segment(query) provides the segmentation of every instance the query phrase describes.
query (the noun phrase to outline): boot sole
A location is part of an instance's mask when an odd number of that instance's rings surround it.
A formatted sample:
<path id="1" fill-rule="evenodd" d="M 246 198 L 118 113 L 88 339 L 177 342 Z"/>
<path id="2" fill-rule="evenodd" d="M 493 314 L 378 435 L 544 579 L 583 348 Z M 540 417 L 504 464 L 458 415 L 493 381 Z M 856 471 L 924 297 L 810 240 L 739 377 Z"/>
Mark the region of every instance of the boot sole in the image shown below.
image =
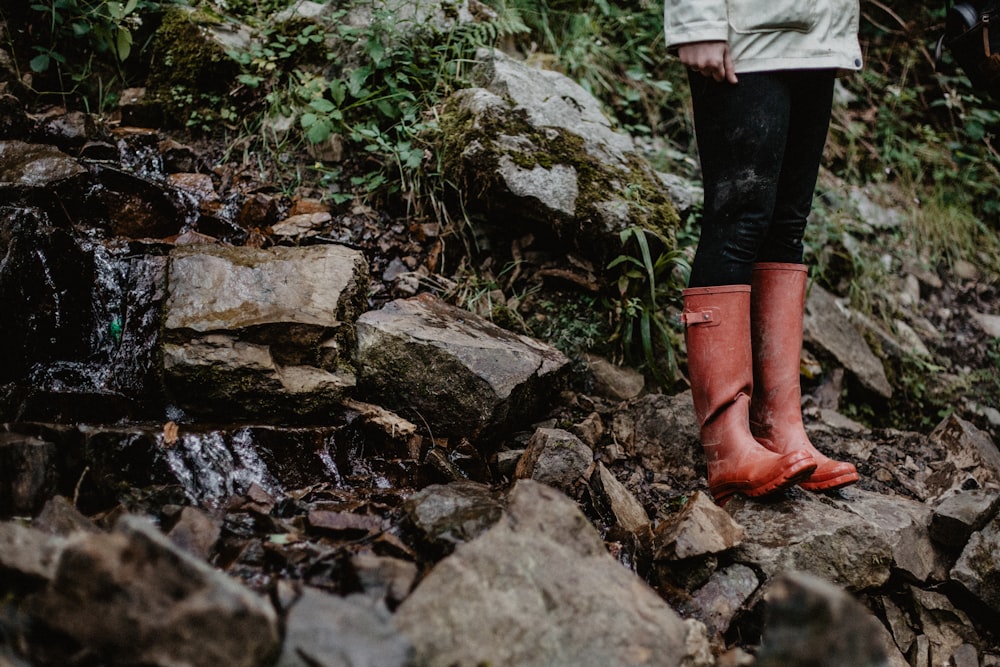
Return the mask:
<path id="1" fill-rule="evenodd" d="M 815 462 L 810 456 L 791 465 L 774 478 L 765 482 L 752 485 L 748 482 L 732 482 L 710 487 L 710 491 L 717 504 L 721 506 L 728 502 L 734 494 L 741 493 L 749 497 L 759 497 L 780 491 L 796 485 L 809 478 L 817 467 Z"/>
<path id="2" fill-rule="evenodd" d="M 838 489 L 852 484 L 860 480 L 860 475 L 855 471 L 838 476 L 829 480 L 814 482 L 803 481 L 799 483 L 802 488 L 809 491 L 829 491 Z"/>

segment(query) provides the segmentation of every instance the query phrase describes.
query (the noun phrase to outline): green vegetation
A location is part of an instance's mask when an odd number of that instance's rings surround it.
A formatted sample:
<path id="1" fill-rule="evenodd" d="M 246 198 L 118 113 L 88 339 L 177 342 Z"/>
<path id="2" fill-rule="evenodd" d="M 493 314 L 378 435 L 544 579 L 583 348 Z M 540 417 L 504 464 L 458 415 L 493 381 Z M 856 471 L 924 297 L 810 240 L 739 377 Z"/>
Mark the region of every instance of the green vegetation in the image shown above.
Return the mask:
<path id="1" fill-rule="evenodd" d="M 126 0 L 5 0 L 0 12 L 17 79 L 43 102 L 50 97 L 70 108 L 109 112 L 125 87 L 145 84 L 175 125 L 214 136 L 232 147 L 226 158 L 247 160 L 291 191 L 304 182 L 314 183 L 337 205 L 361 200 L 387 213 L 435 221 L 458 237 L 467 256 L 479 251 L 464 203 L 456 197 L 454 155 L 430 150 L 454 133 L 442 111 L 449 94 L 467 85 L 478 48 L 500 48 L 572 77 L 597 97 L 618 127 L 634 136 L 657 169 L 698 177 L 685 71 L 662 44 L 662 3 L 639 0 L 585 3 L 574 0 L 491 0 L 471 6 L 476 21 L 456 21 L 460 6 L 442 2 L 442 20 L 401 21 L 394 13 L 376 9 L 361 18 L 342 3 L 323 3 L 317 16 L 294 13 L 301 4 L 285 0 Z M 807 239 L 807 255 L 821 284 L 850 298 L 852 306 L 890 330 L 901 313 L 886 297 L 903 258 L 932 274 L 970 262 L 995 282 L 1000 261 L 1000 177 L 1000 107 L 978 98 L 946 57 L 940 72 L 934 70 L 933 43 L 943 24 L 943 4 L 890 1 L 865 4 L 862 34 L 867 61 L 864 72 L 840 78 L 820 194 Z M 639 366 L 668 386 L 675 376 L 680 336 L 673 323 L 688 256 L 697 234 L 695 213 L 668 239 L 635 228 L 625 231 L 619 256 L 602 269 L 607 288 L 603 294 L 540 301 L 522 284 L 457 261 L 459 284 L 449 295 L 514 327 L 546 338 L 574 356 L 592 349 Z M 892 419 L 913 419 L 902 406 L 908 400 L 924 415 L 937 415 L 957 393 L 974 388 L 1000 403 L 996 374 L 938 382 L 944 366 L 934 359 L 902 358 L 889 369 L 901 397 L 889 410 Z M 903 213 L 893 226 L 873 226 L 844 191 L 857 185 Z M 248 28 L 249 40 L 204 40 L 206 28 L 232 32 L 235 25 Z M 542 165 L 547 157 L 540 151 L 523 159 Z M 508 304 L 532 303 L 532 317 Z M 312 154 L 312 165 L 288 156 Z"/>
<path id="2" fill-rule="evenodd" d="M 661 384 L 672 385 L 677 371 L 677 352 L 680 334 L 669 318 L 666 306 L 672 295 L 677 295 L 686 283 L 690 268 L 682 251 L 669 248 L 673 245 L 648 230 L 631 226 L 620 234 L 624 253 L 610 262 L 607 268 L 617 270 L 617 295 L 607 306 L 613 325 L 613 331 L 610 341 L 616 345 L 620 359 L 646 370 Z"/>

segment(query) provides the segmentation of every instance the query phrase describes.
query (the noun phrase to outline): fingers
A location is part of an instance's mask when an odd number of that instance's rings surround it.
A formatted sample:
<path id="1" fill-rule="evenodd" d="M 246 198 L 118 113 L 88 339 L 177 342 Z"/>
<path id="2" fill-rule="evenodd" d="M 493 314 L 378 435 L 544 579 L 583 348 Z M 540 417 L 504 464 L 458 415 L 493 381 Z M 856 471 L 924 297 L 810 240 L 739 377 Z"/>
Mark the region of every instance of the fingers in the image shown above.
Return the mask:
<path id="1" fill-rule="evenodd" d="M 678 54 L 682 63 L 692 71 L 713 79 L 718 82 L 726 81 L 735 84 L 737 80 L 733 61 L 727 45 L 723 40 L 716 42 L 699 42 L 682 45 L 678 50 Z"/>

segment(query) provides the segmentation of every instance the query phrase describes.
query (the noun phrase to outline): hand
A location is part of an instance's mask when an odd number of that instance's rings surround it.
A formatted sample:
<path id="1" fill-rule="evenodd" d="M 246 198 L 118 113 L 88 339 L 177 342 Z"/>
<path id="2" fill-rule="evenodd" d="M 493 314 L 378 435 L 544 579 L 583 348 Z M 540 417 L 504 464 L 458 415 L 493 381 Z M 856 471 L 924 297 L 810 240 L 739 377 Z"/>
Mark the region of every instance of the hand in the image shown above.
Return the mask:
<path id="1" fill-rule="evenodd" d="M 725 80 L 733 84 L 737 83 L 737 79 L 734 69 L 734 65 L 729 51 L 728 44 L 724 41 L 708 41 L 704 42 L 694 42 L 681 45 L 678 49 L 678 54 L 682 63 L 693 71 L 712 78 L 719 83 Z"/>

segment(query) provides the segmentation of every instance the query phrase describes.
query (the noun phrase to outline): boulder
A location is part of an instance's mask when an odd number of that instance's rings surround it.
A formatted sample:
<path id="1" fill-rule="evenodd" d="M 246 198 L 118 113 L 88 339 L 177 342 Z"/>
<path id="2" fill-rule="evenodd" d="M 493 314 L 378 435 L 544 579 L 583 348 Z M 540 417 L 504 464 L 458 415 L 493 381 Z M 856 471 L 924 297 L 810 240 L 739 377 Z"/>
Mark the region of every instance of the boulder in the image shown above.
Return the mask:
<path id="1" fill-rule="evenodd" d="M 163 364 L 166 383 L 174 402 L 195 414 L 228 414 L 271 420 L 298 414 L 314 414 L 342 400 L 355 383 L 348 352 L 353 346 L 351 323 L 363 307 L 367 286 L 367 265 L 361 252 L 335 245 L 262 249 L 208 245 L 178 246 L 171 254 L 164 322 Z"/>
<path id="2" fill-rule="evenodd" d="M 444 168 L 447 175 L 467 193 L 467 206 L 484 214 L 499 245 L 530 232 L 541 240 L 555 241 L 561 251 L 576 251 L 602 267 L 621 247 L 619 233 L 630 226 L 639 226 L 656 231 L 665 239 L 672 239 L 679 218 L 659 177 L 646 160 L 636 153 L 630 137 L 615 132 L 596 99 L 570 78 L 558 72 L 536 68 L 495 51 L 480 50 L 472 77 L 478 87 L 461 90 L 447 101 L 442 115 Z"/>
<path id="3" fill-rule="evenodd" d="M 69 540 L 63 549 L 49 587 L 33 601 L 32 616 L 38 621 L 72 638 L 88 650 L 114 664 L 143 664 L 164 667 L 175 665 L 253 667 L 270 664 L 279 645 L 278 619 L 269 602 L 172 544 L 149 520 L 126 514 L 112 533 L 81 534 Z"/>
<path id="4" fill-rule="evenodd" d="M 358 390 L 370 399 L 405 416 L 412 415 L 415 423 L 427 423 L 435 436 L 450 434 L 475 437 L 487 427 L 506 428 L 515 417 L 522 423 L 540 412 L 552 397 L 569 365 L 566 357 L 554 347 L 536 340 L 509 332 L 478 316 L 427 295 L 392 301 L 379 310 L 366 312 L 357 321 Z"/>
<path id="5" fill-rule="evenodd" d="M 849 309 L 841 301 L 818 285 L 812 284 L 809 289 L 804 316 L 804 339 L 806 344 L 819 349 L 857 377 L 860 383 L 875 394 L 887 398 L 892 396 L 892 388 L 887 378 L 881 361 L 873 352 L 853 320 Z"/>
<path id="6" fill-rule="evenodd" d="M 480 537 L 456 548 L 453 554 L 437 564 L 395 613 L 398 626 L 414 642 L 418 663 L 430 666 L 490 664 L 521 665 L 658 665 L 666 667 L 680 665 L 705 646 L 704 637 L 688 646 L 689 627 L 653 590 L 609 555 L 601 538 L 572 500 L 550 487 L 528 480 L 519 480 L 511 492 L 507 509 L 498 523 Z"/>
<path id="7" fill-rule="evenodd" d="M 788 665 L 822 665 L 826 667 L 881 667 L 888 664 L 889 656 L 885 645 L 884 630 L 876 617 L 859 602 L 839 588 L 815 576 L 793 571 L 784 574 L 768 583 L 765 595 L 765 626 L 757 662 L 758 667 L 784 667 Z"/>

